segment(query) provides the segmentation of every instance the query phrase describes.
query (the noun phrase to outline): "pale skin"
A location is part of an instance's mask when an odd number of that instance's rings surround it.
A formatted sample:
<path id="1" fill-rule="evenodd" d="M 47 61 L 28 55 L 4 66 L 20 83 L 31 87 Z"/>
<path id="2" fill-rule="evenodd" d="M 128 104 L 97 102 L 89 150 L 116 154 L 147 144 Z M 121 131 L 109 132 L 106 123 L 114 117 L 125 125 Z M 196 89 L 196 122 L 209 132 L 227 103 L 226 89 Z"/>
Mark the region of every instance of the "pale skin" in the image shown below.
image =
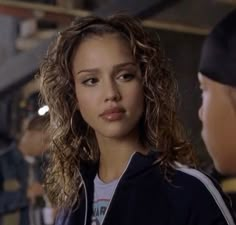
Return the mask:
<path id="1" fill-rule="evenodd" d="M 140 142 L 138 124 L 143 112 L 144 104 L 144 100 L 140 69 L 132 55 L 131 50 L 127 42 L 125 41 L 116 34 L 105 34 L 101 36 L 92 36 L 82 42 L 76 51 L 73 61 L 73 72 L 75 83 L 76 95 L 78 103 L 78 108 L 84 120 L 94 129 L 100 150 L 99 178 L 105 182 L 109 182 L 120 177 L 126 166 L 131 156 L 134 152 L 140 152 L 145 154 L 147 151 Z"/>
<path id="2" fill-rule="evenodd" d="M 226 85 L 221 84 L 208 78 L 199 72 L 198 76 L 202 93 L 202 105 L 199 111 L 199 117 L 202 122 L 202 136 L 205 143 L 208 151 L 213 160 L 215 166 L 218 171 L 224 174 L 228 174 L 235 175 L 236 173 L 236 130 L 236 112 L 235 107 L 236 103 L 235 99 L 236 93 L 235 89 Z"/>

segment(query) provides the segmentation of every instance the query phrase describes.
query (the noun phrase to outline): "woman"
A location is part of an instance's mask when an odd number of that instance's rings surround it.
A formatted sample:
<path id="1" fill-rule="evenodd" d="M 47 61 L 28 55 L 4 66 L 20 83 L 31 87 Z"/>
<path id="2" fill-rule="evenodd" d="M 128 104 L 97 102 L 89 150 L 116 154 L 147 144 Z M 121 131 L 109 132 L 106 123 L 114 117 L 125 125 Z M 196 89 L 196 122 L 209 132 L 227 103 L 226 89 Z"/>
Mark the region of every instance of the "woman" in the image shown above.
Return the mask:
<path id="1" fill-rule="evenodd" d="M 190 167 L 195 167 L 194 159 L 190 144 L 186 141 L 179 123 L 176 117 L 176 84 L 165 59 L 160 50 L 159 42 L 151 39 L 138 21 L 128 16 L 120 15 L 106 19 L 91 17 L 80 18 L 74 21 L 71 26 L 61 32 L 54 45 L 49 50 L 48 54 L 40 68 L 41 84 L 41 92 L 50 109 L 52 141 L 51 164 L 48 170 L 46 187 L 50 198 L 60 209 L 56 224 L 120 224 L 124 225 L 155 224 L 234 224 L 233 219 L 220 193 L 210 179 Z"/>

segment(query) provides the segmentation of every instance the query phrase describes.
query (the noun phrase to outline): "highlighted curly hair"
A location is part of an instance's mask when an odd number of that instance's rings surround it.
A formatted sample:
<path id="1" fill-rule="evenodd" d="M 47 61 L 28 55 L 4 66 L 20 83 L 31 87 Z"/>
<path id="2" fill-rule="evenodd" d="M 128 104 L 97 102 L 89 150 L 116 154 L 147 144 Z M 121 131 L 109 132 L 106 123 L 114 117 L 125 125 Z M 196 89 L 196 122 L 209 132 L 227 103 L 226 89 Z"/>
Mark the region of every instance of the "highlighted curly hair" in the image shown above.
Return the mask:
<path id="1" fill-rule="evenodd" d="M 158 160 L 164 171 L 172 167 L 176 161 L 192 166 L 195 165 L 194 155 L 190 143 L 187 141 L 181 125 L 176 116 L 176 107 L 177 85 L 167 59 L 161 51 L 159 40 L 151 35 L 144 29 L 139 21 L 128 16 L 122 15 L 117 15 L 107 19 L 91 16 L 77 19 L 66 29 L 59 34 L 54 43 L 50 47 L 46 56 L 41 65 L 39 73 L 41 80 L 41 93 L 44 100 L 50 109 L 50 132 L 52 141 L 50 153 L 50 162 L 47 173 L 46 180 L 46 189 L 52 202 L 60 207 L 64 207 L 73 206 L 75 202 L 79 200 L 79 194 L 78 187 L 81 187 L 82 181 L 80 175 L 80 166 L 82 161 L 93 162 L 97 162 L 99 158 L 99 148 L 93 131 L 85 122 L 76 108 L 77 102 L 75 94 L 75 86 L 72 73 L 72 63 L 75 51 L 84 39 L 94 36 L 101 36 L 105 34 L 117 34 L 128 42 L 132 50 L 132 53 L 140 67 L 142 76 L 144 95 L 145 107 L 143 116 L 140 122 L 140 133 L 141 140 L 145 147 L 151 149 L 156 149 L 160 152 Z"/>

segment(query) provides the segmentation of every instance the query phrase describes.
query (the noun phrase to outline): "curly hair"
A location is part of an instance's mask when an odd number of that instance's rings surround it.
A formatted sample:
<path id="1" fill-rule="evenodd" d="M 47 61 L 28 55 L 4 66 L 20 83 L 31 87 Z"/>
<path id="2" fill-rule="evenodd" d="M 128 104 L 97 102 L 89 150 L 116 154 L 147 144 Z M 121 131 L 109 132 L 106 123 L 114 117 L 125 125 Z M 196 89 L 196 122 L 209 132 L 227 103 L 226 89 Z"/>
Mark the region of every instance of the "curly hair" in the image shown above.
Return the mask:
<path id="1" fill-rule="evenodd" d="M 128 42 L 131 48 L 132 53 L 140 67 L 142 76 L 144 94 L 145 108 L 140 124 L 141 140 L 145 147 L 151 149 L 155 149 L 160 152 L 158 159 L 162 168 L 166 170 L 174 165 L 176 161 L 191 166 L 195 165 L 194 155 L 190 144 L 185 137 L 184 131 L 176 115 L 177 101 L 177 86 L 169 62 L 160 49 L 160 44 L 157 35 L 155 38 L 146 31 L 138 20 L 125 15 L 118 15 L 107 18 L 101 18 L 92 16 L 75 19 L 70 26 L 60 33 L 54 42 L 49 48 L 48 52 L 40 67 L 39 74 L 41 81 L 41 93 L 44 100 L 50 109 L 50 132 L 52 141 L 50 153 L 50 162 L 46 178 L 46 189 L 52 202 L 60 207 L 64 207 L 73 206 L 75 202 L 79 200 L 79 194 L 78 187 L 81 187 L 82 181 L 80 174 L 81 162 L 97 162 L 99 158 L 99 150 L 94 133 L 85 122 L 76 107 L 77 103 L 75 92 L 75 86 L 72 73 L 72 63 L 75 52 L 80 43 L 85 39 L 92 36 L 101 36 L 105 34 L 118 34 Z"/>

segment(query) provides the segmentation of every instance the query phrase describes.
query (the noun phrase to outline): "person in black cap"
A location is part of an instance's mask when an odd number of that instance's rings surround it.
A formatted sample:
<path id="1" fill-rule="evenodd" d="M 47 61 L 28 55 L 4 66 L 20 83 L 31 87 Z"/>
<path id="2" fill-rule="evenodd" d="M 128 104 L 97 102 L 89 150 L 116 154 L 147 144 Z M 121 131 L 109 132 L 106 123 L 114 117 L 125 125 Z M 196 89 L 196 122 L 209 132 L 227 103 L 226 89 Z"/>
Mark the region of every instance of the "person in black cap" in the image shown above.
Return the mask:
<path id="1" fill-rule="evenodd" d="M 199 110 L 199 116 L 203 125 L 202 132 L 202 136 L 208 151 L 213 160 L 216 169 L 223 174 L 228 175 L 236 175 L 236 10 L 234 10 L 218 23 L 207 37 L 204 43 L 201 56 L 199 72 L 198 76 L 202 93 L 202 104 Z"/>

